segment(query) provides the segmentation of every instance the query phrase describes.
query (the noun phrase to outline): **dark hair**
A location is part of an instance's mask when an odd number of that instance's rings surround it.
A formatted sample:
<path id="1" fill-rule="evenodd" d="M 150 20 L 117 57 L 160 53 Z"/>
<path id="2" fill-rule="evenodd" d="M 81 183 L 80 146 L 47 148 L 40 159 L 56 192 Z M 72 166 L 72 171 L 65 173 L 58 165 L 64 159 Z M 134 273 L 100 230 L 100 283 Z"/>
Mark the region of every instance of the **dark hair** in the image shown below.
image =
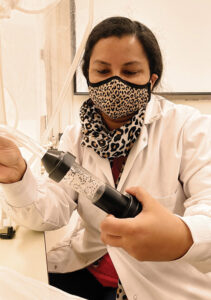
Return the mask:
<path id="1" fill-rule="evenodd" d="M 148 58 L 151 76 L 154 73 L 158 75 L 158 78 L 154 86 L 156 86 L 160 81 L 163 69 L 163 65 L 161 52 L 156 38 L 150 29 L 144 25 L 137 21 L 133 21 L 128 18 L 124 17 L 112 17 L 104 20 L 94 27 L 90 34 L 86 44 L 85 51 L 83 56 L 82 65 L 82 70 L 85 77 L 88 81 L 88 72 L 91 54 L 93 49 L 95 45 L 100 39 L 115 36 L 120 38 L 126 35 L 135 35 L 138 39 L 142 45 Z"/>

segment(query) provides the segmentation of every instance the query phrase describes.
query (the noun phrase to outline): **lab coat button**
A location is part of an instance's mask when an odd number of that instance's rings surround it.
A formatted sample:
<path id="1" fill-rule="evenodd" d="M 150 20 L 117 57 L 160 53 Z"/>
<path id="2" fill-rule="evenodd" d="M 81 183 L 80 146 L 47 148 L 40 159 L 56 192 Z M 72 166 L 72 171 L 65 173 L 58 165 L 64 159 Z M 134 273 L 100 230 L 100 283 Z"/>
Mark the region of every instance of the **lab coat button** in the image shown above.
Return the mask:
<path id="1" fill-rule="evenodd" d="M 57 265 L 54 265 L 54 269 L 56 270 L 57 269 Z"/>

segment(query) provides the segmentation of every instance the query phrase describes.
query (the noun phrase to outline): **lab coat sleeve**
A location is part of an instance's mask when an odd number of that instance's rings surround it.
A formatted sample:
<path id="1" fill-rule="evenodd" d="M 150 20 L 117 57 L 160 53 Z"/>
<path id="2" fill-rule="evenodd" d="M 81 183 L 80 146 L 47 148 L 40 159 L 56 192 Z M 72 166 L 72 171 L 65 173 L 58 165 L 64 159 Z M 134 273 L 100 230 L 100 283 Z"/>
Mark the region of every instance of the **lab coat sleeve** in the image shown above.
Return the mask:
<path id="1" fill-rule="evenodd" d="M 180 218 L 186 223 L 190 230 L 194 241 L 193 245 L 182 259 L 185 259 L 189 261 L 205 261 L 211 259 L 211 116 L 206 115 L 194 114 L 187 122 L 184 128 L 183 137 L 183 150 L 180 174 L 180 179 L 183 184 L 183 188 L 187 199 L 184 204 L 185 206 L 185 211 L 184 216 Z"/>
<path id="2" fill-rule="evenodd" d="M 45 176 L 37 178 L 34 177 L 29 167 L 27 165 L 27 169 L 21 181 L 10 184 L 1 184 L 5 196 L 5 200 L 3 203 L 4 208 L 12 217 L 17 223 L 35 230 L 45 231 L 50 230 L 57 229 L 67 224 L 73 211 L 77 206 L 77 193 L 72 190 L 68 184 L 62 181 L 58 184 Z M 77 140 L 72 132 L 72 128 L 67 128 L 61 140 L 60 150 L 69 151 L 73 153 L 77 157 L 78 154 L 77 149 L 78 145 Z"/>

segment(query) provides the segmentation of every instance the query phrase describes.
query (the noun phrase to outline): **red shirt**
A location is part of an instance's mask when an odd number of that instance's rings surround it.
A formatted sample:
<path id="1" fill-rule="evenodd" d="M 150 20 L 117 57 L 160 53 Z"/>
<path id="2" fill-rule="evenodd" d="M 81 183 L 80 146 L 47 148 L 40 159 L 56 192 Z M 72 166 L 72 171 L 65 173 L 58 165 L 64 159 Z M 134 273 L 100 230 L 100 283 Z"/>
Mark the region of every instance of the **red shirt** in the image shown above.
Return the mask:
<path id="1" fill-rule="evenodd" d="M 110 257 L 108 253 L 105 255 L 100 259 L 99 260 L 88 267 L 89 272 L 93 274 L 98 281 L 104 286 L 117 288 L 118 284 L 118 275 L 115 269 Z M 115 184 L 117 187 L 117 184 L 121 175 L 124 165 L 126 161 L 126 157 L 120 156 L 122 157 L 115 158 L 112 163 L 111 168 L 112 168 L 112 172 Z"/>

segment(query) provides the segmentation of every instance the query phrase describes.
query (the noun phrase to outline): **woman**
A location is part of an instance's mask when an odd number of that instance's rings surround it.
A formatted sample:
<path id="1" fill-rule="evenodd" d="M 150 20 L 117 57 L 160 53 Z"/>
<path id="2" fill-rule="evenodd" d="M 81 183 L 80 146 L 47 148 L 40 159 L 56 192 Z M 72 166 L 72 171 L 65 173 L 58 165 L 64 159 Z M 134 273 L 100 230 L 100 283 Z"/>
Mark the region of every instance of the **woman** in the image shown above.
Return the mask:
<path id="1" fill-rule="evenodd" d="M 80 111 L 81 124 L 67 127 L 61 140 L 60 149 L 71 152 L 76 156 L 77 162 L 101 179 L 115 187 L 122 192 L 128 192 L 136 196 L 143 206 L 142 212 L 134 218 L 118 219 L 112 216 L 108 216 L 84 197 L 77 195 L 64 181 L 58 184 L 46 179 L 35 179 L 14 144 L 0 137 L 0 177 L 10 212 L 18 223 L 36 230 L 52 230 L 67 224 L 73 210 L 77 209 L 80 216 L 79 222 L 71 237 L 67 238 L 48 254 L 50 283 L 71 293 L 90 299 L 187 299 L 210 299 L 211 291 L 211 265 L 207 263 L 211 260 L 211 157 L 210 120 L 192 108 L 171 103 L 150 93 L 159 82 L 162 74 L 162 59 L 158 43 L 152 32 L 145 25 L 120 17 L 113 17 L 103 21 L 94 28 L 88 39 L 83 59 L 83 71 L 89 87 L 90 99 L 84 102 Z"/>

